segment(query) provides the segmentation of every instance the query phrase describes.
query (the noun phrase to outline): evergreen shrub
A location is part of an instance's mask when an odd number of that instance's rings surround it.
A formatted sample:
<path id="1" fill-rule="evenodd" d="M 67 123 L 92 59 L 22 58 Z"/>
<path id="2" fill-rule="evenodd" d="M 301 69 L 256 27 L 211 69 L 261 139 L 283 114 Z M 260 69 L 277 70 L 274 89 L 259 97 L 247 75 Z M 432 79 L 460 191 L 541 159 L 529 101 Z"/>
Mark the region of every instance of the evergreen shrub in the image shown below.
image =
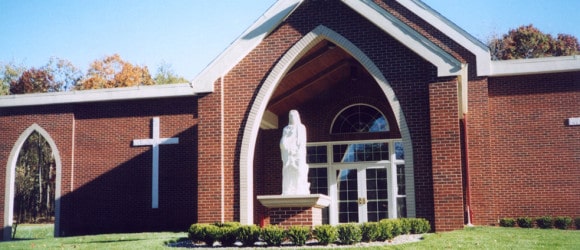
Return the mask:
<path id="1" fill-rule="evenodd" d="M 411 224 L 412 218 L 401 218 L 400 217 L 399 222 L 400 220 L 401 230 L 400 234 L 408 234 L 412 231 L 411 230 L 412 225 Z"/>
<path id="2" fill-rule="evenodd" d="M 511 218 L 501 218 L 499 222 L 500 226 L 503 227 L 513 227 L 516 223 L 515 219 Z"/>
<path id="3" fill-rule="evenodd" d="M 362 234 L 361 229 L 357 224 L 351 223 L 347 223 L 349 224 L 341 224 L 337 226 L 338 239 L 342 244 L 351 245 L 360 242 L 362 238 Z"/>
<path id="4" fill-rule="evenodd" d="M 553 227 L 553 218 L 549 216 L 544 216 L 536 218 L 536 223 L 539 228 L 545 229 L 549 229 Z"/>
<path id="5" fill-rule="evenodd" d="M 377 241 L 381 236 L 381 228 L 379 223 L 377 222 L 369 222 L 361 224 L 362 241 L 367 242 Z"/>
<path id="6" fill-rule="evenodd" d="M 262 240 L 268 244 L 268 246 L 280 246 L 285 239 L 285 230 L 282 228 L 276 225 L 269 225 L 261 229 L 261 236 Z"/>
<path id="7" fill-rule="evenodd" d="M 237 237 L 240 242 L 245 246 L 249 247 L 254 246 L 255 242 L 259 241 L 260 232 L 260 228 L 258 226 L 254 225 L 243 225 L 238 228 L 237 233 Z"/>
<path id="8" fill-rule="evenodd" d="M 330 225 L 318 225 L 320 226 L 316 226 L 314 230 L 314 234 L 319 244 L 323 245 L 327 245 L 333 243 L 337 240 L 338 236 L 338 234 L 337 230 L 334 226 Z"/>
<path id="9" fill-rule="evenodd" d="M 533 221 L 533 219 L 528 217 L 519 217 L 516 219 L 519 227 L 524 228 L 532 228 L 534 226 Z"/>
<path id="10" fill-rule="evenodd" d="M 204 242 L 208 246 L 213 246 L 213 244 L 220 236 L 220 229 L 218 226 L 210 224 L 194 224 L 189 227 L 188 233 L 188 238 L 196 242 L 200 241 Z"/>
<path id="11" fill-rule="evenodd" d="M 554 226 L 559 229 L 566 229 L 570 226 L 572 222 L 572 218 L 567 216 L 559 216 L 554 219 Z"/>
<path id="12" fill-rule="evenodd" d="M 431 229 L 431 227 L 429 221 L 423 218 L 411 218 L 413 219 L 408 219 L 410 220 L 411 228 L 411 233 L 414 234 L 421 234 L 429 232 Z"/>
<path id="13" fill-rule="evenodd" d="M 576 229 L 576 230 L 580 230 L 580 217 L 576 217 L 574 220 L 575 225 Z"/>
<path id="14" fill-rule="evenodd" d="M 288 228 L 287 233 L 287 237 L 291 242 L 297 246 L 303 246 L 310 237 L 311 235 L 311 231 L 309 227 L 303 226 L 292 226 Z"/>

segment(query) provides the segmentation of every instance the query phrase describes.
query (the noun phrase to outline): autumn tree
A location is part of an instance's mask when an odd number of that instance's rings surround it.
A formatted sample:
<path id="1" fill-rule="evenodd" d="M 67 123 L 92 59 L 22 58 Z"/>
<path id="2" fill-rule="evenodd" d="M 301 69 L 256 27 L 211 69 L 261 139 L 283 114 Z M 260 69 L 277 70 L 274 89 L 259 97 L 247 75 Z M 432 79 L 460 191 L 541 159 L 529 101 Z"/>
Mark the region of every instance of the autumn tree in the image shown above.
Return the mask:
<path id="1" fill-rule="evenodd" d="M 142 85 L 152 85 L 154 82 L 146 66 L 137 66 L 123 60 L 118 54 L 113 54 L 115 55 L 105 57 L 101 60 L 95 60 L 90 66 L 84 79 L 80 81 L 75 88 L 81 90 L 86 89 L 114 88 L 119 87 L 126 87 Z"/>
<path id="2" fill-rule="evenodd" d="M 580 49 L 577 39 L 571 35 L 559 34 L 555 39 L 549 34 L 545 34 L 531 24 L 522 26 L 516 29 L 512 29 L 501 37 L 493 37 L 487 42 L 491 52 L 492 60 L 501 60 L 520 59 L 535 58 L 551 56 L 563 56 L 579 54 Z"/>
<path id="3" fill-rule="evenodd" d="M 61 91 L 68 91 L 75 87 L 78 82 L 82 79 L 83 75 L 82 71 L 80 70 L 69 61 L 68 60 L 55 57 L 51 57 L 48 62 L 44 69 L 52 74 L 55 82 L 61 86 Z"/>
<path id="4" fill-rule="evenodd" d="M 13 94 L 37 93 L 48 92 L 58 92 L 61 88 L 61 84 L 55 81 L 53 74 L 45 69 L 30 68 L 24 71 L 17 80 L 12 80 L 10 83 L 10 93 Z"/>

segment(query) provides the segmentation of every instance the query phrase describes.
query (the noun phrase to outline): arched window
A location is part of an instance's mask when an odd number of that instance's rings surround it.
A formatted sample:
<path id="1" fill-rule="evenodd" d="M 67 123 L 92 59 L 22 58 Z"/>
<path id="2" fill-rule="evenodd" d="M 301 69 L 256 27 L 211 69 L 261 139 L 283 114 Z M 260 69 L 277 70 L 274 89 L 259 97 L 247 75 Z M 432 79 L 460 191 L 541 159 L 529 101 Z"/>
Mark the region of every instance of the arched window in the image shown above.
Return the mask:
<path id="1" fill-rule="evenodd" d="M 355 104 L 343 109 L 335 118 L 331 127 L 331 134 L 357 133 L 384 132 L 389 131 L 389 126 L 386 118 L 379 110 L 372 106 L 364 104 Z"/>

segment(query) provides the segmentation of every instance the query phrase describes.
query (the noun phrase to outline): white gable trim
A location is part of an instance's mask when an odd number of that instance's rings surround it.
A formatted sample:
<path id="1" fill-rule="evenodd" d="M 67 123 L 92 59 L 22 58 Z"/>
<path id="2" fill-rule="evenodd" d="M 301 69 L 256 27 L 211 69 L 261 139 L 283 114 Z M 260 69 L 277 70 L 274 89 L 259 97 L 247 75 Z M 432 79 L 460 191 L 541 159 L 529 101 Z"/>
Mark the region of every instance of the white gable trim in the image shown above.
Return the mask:
<path id="1" fill-rule="evenodd" d="M 422 35 L 385 10 L 371 1 L 365 0 L 343 0 L 344 3 L 360 14 L 381 29 L 406 46 L 424 59 L 437 67 L 438 76 L 456 76 L 460 74 L 461 68 L 461 63 L 438 46 Z"/>
<path id="2" fill-rule="evenodd" d="M 271 7 L 251 26 L 224 51 L 201 72 L 192 82 L 192 87 L 196 93 L 205 93 L 214 91 L 214 82 L 220 77 L 224 75 L 228 72 L 252 51 L 256 47 L 262 42 L 264 38 L 293 12 L 300 4 L 304 0 L 280 0 Z"/>
<path id="3" fill-rule="evenodd" d="M 487 46 L 452 22 L 419 0 L 396 0 L 403 6 L 436 28 L 448 37 L 472 53 L 476 56 L 477 76 L 485 76 L 490 74 L 490 62 L 491 60 L 489 48 Z"/>
<path id="4" fill-rule="evenodd" d="M 187 83 L 182 84 L 174 84 L 117 88 L 90 90 L 63 92 L 57 92 L 33 94 L 16 95 L 0 96 L 0 108 L 5 107 L 32 106 L 39 105 L 61 104 L 82 103 L 108 101 L 145 99 L 187 96 L 193 96 L 196 94 Z"/>
<path id="5" fill-rule="evenodd" d="M 491 69 L 490 76 L 506 76 L 521 75 L 554 73 L 565 72 L 580 71 L 580 56 L 564 56 L 560 57 L 551 57 L 527 59 L 508 60 L 496 61 L 491 61 Z"/>

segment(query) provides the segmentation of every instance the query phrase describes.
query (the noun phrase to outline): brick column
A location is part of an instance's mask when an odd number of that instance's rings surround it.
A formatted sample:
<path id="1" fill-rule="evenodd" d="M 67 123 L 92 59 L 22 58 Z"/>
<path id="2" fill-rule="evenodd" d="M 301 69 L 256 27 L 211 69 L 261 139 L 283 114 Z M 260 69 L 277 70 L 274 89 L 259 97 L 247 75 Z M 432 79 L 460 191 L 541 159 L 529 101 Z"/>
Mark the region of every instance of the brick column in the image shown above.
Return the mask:
<path id="1" fill-rule="evenodd" d="M 461 148 L 461 137 L 458 114 L 457 85 L 455 79 L 445 82 L 438 82 L 429 84 L 430 119 L 431 131 L 432 165 L 434 202 L 435 226 L 435 231 L 447 231 L 463 228 L 464 223 L 462 175 Z"/>
<path id="2" fill-rule="evenodd" d="M 322 224 L 322 209 L 317 207 L 288 207 L 286 208 L 270 208 L 269 210 L 270 224 L 274 225 L 278 225 L 286 228 L 288 227 L 297 225 L 302 226 L 308 226 L 312 227 Z"/>

